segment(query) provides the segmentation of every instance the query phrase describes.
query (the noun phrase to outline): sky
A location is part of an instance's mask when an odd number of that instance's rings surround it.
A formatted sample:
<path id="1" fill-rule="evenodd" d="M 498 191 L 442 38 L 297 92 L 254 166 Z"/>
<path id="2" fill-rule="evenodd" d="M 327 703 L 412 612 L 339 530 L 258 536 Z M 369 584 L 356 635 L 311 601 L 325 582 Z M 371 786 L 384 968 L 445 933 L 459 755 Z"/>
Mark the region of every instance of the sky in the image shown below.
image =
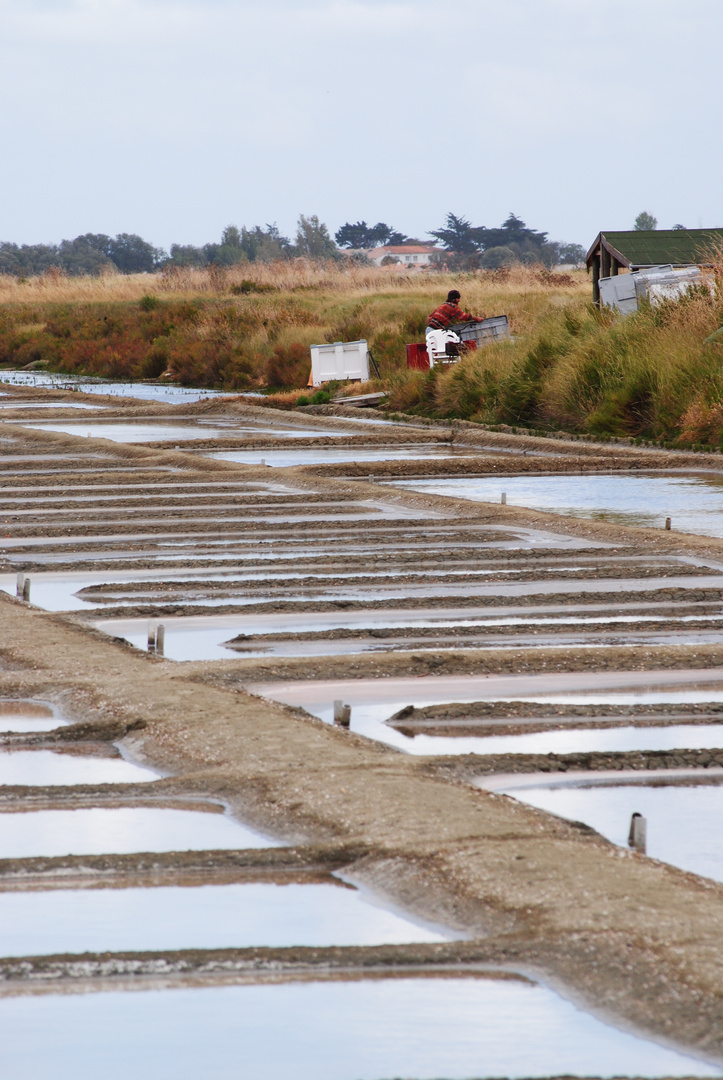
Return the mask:
<path id="1" fill-rule="evenodd" d="M 655 214 L 661 228 L 723 226 L 723 77 L 723 0 L 459 0 L 454 4 L 424 0 L 0 0 L 0 89 L 5 105 L 0 116 L 0 240 L 21 243 L 55 242 L 87 232 L 135 232 L 159 246 L 217 240 L 224 226 L 273 223 L 293 238 L 299 213 L 316 214 L 334 231 L 346 221 L 384 222 L 422 239 L 452 211 L 477 225 L 498 226 L 511 211 L 555 240 L 590 245 L 600 229 L 630 229 L 641 209 Z"/>

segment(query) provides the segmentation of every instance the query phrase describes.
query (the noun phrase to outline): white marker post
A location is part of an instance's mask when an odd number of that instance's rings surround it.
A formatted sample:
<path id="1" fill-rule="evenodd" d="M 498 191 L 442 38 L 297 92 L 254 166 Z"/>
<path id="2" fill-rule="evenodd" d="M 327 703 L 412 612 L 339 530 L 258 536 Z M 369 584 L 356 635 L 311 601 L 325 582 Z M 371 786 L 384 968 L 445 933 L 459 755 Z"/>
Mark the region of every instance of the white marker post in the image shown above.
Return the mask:
<path id="1" fill-rule="evenodd" d="M 348 728 L 350 726 L 351 706 L 345 703 L 340 699 L 335 699 L 333 709 L 334 723 L 339 726 Z"/>

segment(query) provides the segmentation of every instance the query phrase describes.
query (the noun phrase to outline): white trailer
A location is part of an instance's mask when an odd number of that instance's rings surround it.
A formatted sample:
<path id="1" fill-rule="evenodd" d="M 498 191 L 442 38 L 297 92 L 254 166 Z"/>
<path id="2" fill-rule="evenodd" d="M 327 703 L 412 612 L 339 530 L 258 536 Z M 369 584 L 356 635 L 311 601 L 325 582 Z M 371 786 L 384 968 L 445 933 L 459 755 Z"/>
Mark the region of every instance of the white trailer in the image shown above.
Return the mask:
<path id="1" fill-rule="evenodd" d="M 332 344 L 311 345 L 312 385 L 316 387 L 331 381 L 367 381 L 369 377 L 369 355 L 366 339 L 352 342 L 336 342 Z"/>

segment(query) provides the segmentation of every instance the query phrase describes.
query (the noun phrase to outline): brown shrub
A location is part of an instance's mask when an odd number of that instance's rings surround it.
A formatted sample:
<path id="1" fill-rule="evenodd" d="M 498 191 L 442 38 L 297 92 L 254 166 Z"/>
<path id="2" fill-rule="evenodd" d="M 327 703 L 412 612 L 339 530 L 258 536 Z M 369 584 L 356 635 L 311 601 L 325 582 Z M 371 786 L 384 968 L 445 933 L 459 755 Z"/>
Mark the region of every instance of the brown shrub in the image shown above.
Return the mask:
<path id="1" fill-rule="evenodd" d="M 308 347 L 295 341 L 287 345 L 276 345 L 271 356 L 265 363 L 265 374 L 266 384 L 273 387 L 285 388 L 306 387 L 311 364 Z"/>

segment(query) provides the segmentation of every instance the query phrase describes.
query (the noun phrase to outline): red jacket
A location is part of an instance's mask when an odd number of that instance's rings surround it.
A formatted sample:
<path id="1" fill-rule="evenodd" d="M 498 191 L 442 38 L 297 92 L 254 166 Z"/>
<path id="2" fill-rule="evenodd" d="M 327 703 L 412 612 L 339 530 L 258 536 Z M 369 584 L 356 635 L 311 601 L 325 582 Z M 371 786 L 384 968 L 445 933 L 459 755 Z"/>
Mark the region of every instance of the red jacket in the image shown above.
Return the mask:
<path id="1" fill-rule="evenodd" d="M 445 329 L 452 323 L 459 323 L 464 322 L 477 321 L 473 316 L 462 311 L 457 303 L 447 302 L 436 308 L 429 317 L 428 325 L 435 329 Z"/>

